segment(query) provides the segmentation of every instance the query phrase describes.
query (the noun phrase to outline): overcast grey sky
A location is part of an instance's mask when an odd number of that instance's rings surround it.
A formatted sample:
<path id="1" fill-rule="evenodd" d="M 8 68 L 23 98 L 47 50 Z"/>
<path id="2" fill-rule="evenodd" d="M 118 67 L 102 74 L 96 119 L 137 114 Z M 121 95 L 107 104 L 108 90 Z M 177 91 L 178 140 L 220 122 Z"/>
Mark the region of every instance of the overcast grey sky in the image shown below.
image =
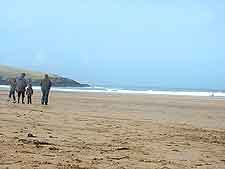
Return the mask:
<path id="1" fill-rule="evenodd" d="M 0 9 L 0 63 L 19 67 L 28 68 L 56 73 L 73 78 L 82 82 L 88 82 L 94 84 L 104 84 L 138 86 L 179 87 L 182 88 L 212 88 L 225 89 L 225 0 L 219 0 L 118 0 L 97 0 L 93 1 L 89 0 L 40 0 L 36 1 L 24 0 L 8 0 L 1 2 Z"/>

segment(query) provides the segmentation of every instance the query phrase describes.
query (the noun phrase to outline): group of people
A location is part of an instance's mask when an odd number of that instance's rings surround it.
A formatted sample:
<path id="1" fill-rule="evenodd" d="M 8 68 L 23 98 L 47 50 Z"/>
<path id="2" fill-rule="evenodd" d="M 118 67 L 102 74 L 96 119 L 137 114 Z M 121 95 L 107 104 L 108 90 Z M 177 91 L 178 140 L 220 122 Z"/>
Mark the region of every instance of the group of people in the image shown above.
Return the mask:
<path id="1" fill-rule="evenodd" d="M 9 94 L 9 102 L 13 97 L 13 103 L 20 103 L 20 102 L 22 98 L 22 104 L 25 104 L 25 96 L 27 96 L 27 104 L 32 104 L 32 96 L 34 92 L 33 91 L 31 79 L 30 81 L 28 81 L 25 79 L 26 75 L 25 73 L 22 73 L 19 77 L 12 79 L 9 80 L 10 89 Z M 44 105 L 48 105 L 48 100 L 50 89 L 52 85 L 52 83 L 47 74 L 46 73 L 44 77 L 41 81 L 40 84 L 42 93 L 41 104 Z M 16 102 L 16 100 L 16 91 L 18 97 Z"/>

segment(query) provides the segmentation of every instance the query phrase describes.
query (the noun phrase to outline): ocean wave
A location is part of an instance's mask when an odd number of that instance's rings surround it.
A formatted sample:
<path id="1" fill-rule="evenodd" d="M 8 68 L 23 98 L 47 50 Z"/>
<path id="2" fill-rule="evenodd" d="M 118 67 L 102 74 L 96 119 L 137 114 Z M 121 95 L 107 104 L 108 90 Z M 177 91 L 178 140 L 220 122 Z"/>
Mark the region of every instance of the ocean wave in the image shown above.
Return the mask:
<path id="1" fill-rule="evenodd" d="M 225 93 L 224 92 L 220 92 L 202 91 L 166 91 L 148 90 L 130 90 L 118 88 L 112 88 L 100 87 L 96 86 L 97 87 L 74 88 L 70 87 L 63 88 L 55 87 L 54 88 L 53 86 L 52 91 L 65 92 L 80 92 L 99 93 L 109 93 L 128 94 L 135 94 L 154 95 L 163 95 L 182 96 L 202 96 L 207 97 L 211 96 L 220 97 L 225 97 Z M 9 86 L 5 85 L 0 85 L 0 89 L 5 90 L 5 89 L 9 89 Z M 37 86 L 34 86 L 33 89 L 36 90 L 40 90 L 41 88 Z"/>

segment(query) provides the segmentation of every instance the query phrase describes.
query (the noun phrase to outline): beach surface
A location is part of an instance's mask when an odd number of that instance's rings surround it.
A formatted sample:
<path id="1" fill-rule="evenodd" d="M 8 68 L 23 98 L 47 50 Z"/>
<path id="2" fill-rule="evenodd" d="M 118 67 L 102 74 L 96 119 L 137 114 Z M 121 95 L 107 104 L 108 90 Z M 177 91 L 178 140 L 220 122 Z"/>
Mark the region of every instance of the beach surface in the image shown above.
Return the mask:
<path id="1" fill-rule="evenodd" d="M 14 104 L 7 101 L 7 91 L 0 91 L 0 169 L 31 169 L 35 168 L 39 169 L 190 169 L 194 168 L 201 169 L 225 169 L 225 99 L 213 97 L 156 96 L 150 95 L 87 93 L 74 93 L 52 92 L 50 98 L 50 104 L 47 106 L 40 105 L 40 93 L 36 91 L 33 100 L 33 105 Z"/>

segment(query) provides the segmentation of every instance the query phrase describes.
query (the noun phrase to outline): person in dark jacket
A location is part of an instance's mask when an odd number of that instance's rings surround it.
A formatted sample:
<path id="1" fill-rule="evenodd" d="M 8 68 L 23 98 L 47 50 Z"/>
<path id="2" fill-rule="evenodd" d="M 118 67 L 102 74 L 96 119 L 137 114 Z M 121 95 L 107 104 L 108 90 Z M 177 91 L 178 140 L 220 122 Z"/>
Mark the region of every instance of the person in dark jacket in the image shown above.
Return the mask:
<path id="1" fill-rule="evenodd" d="M 16 89 L 16 79 L 14 78 L 15 79 L 10 79 L 9 82 L 10 87 L 9 96 L 9 100 L 7 101 L 10 101 L 12 96 L 13 96 L 13 103 L 16 103 L 16 99 L 15 95 Z"/>
<path id="2" fill-rule="evenodd" d="M 27 88 L 27 82 L 25 78 L 26 74 L 24 73 L 22 73 L 21 76 L 19 76 L 16 80 L 16 88 L 18 95 L 18 103 L 20 103 L 20 98 L 22 94 L 22 103 L 25 104 L 24 100 L 25 96 L 26 86 Z"/>
<path id="3" fill-rule="evenodd" d="M 46 74 L 44 78 L 41 82 L 40 85 L 41 85 L 42 97 L 41 101 L 42 105 L 44 105 L 42 104 L 48 105 L 48 100 L 50 89 L 52 85 L 52 84 L 51 80 L 50 80 L 48 75 Z"/>
<path id="4" fill-rule="evenodd" d="M 33 91 L 32 86 L 33 85 L 29 84 L 27 89 L 26 90 L 27 100 L 27 104 L 32 104 L 32 99 Z"/>

